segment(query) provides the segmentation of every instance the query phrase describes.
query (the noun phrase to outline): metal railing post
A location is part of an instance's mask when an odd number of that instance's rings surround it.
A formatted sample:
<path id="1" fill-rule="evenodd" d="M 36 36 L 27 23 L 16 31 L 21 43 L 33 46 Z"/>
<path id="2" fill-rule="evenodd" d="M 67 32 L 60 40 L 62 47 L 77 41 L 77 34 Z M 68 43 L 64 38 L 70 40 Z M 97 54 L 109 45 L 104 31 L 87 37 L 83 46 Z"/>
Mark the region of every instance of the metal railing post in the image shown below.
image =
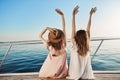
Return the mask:
<path id="1" fill-rule="evenodd" d="M 0 68 L 2 66 L 5 61 L 8 54 L 12 46 L 11 42 L 10 45 L 10 46 L 7 51 L 0 64 Z"/>
<path id="2" fill-rule="evenodd" d="M 94 53 L 94 54 L 91 59 L 91 62 L 93 60 L 98 51 L 102 44 L 104 40 L 101 40 L 100 44 L 99 45 Z"/>

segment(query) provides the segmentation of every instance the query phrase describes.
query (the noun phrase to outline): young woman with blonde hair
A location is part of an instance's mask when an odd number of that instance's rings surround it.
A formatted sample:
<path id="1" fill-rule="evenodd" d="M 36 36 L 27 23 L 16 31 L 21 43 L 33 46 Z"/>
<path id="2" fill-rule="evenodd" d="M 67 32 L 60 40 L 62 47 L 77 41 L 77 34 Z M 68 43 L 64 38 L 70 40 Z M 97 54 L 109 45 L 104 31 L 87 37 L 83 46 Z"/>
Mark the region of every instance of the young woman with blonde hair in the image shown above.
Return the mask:
<path id="1" fill-rule="evenodd" d="M 40 37 L 40 38 L 47 48 L 48 48 L 49 52 L 49 53 L 41 68 L 39 73 L 39 77 L 44 77 L 59 78 L 65 78 L 67 76 L 68 72 L 68 67 L 66 59 L 67 59 L 67 53 L 65 47 L 66 49 L 66 36 L 65 25 L 65 21 L 63 12 L 59 9 L 56 9 L 56 12 L 62 16 L 62 20 L 63 30 L 58 29 L 54 28 L 51 28 L 47 27 L 41 32 Z M 48 30 L 49 31 L 48 38 L 48 40 L 46 40 L 43 38 L 43 34 Z"/>

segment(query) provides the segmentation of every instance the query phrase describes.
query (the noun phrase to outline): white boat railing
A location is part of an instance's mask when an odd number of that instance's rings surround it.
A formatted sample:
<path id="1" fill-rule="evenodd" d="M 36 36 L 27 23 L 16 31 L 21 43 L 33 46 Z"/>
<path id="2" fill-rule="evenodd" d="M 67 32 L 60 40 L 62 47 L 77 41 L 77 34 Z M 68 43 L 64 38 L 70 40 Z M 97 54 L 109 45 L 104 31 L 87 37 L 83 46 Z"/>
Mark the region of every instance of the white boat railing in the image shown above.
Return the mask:
<path id="1" fill-rule="evenodd" d="M 0 46 L 9 46 L 8 51 L 7 49 L 6 53 L 2 59 L 1 64 L 0 62 L 0 67 L 3 65 L 6 59 L 8 54 L 10 51 L 12 47 L 12 46 L 19 45 L 26 45 L 39 44 L 44 44 L 39 40 L 30 40 L 26 41 L 18 41 L 4 42 L 0 42 Z M 91 60 L 93 60 L 101 46 L 104 41 L 109 40 L 120 40 L 120 38 L 103 38 L 105 39 L 101 38 L 103 39 L 91 39 L 91 41 L 100 41 L 100 42 L 92 57 Z M 70 42 L 70 40 L 67 40 L 67 42 Z"/>
<path id="2" fill-rule="evenodd" d="M 26 73 L 10 73 L 0 74 L 0 77 L 13 76 L 32 76 L 37 75 L 38 77 L 39 73 L 40 72 L 30 72 Z M 120 74 L 120 71 L 93 71 L 94 74 Z M 28 79 L 27 78 L 27 80 L 28 80 Z M 31 80 L 31 79 L 30 78 L 30 80 Z"/>

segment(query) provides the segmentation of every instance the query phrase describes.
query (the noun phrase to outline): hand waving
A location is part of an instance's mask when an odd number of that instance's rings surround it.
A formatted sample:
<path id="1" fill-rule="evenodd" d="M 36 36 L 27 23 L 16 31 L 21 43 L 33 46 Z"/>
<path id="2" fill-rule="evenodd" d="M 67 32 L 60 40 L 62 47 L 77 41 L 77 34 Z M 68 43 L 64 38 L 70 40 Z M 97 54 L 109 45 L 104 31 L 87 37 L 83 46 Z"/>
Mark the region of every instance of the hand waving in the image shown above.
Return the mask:
<path id="1" fill-rule="evenodd" d="M 61 15 L 64 15 L 62 11 L 59 9 L 55 9 L 56 12 Z"/>
<path id="2" fill-rule="evenodd" d="M 90 15 L 91 15 L 96 12 L 97 8 L 95 7 L 90 10 Z"/>
<path id="3" fill-rule="evenodd" d="M 78 11 L 79 6 L 77 5 L 73 10 L 73 15 L 75 15 L 79 12 Z"/>

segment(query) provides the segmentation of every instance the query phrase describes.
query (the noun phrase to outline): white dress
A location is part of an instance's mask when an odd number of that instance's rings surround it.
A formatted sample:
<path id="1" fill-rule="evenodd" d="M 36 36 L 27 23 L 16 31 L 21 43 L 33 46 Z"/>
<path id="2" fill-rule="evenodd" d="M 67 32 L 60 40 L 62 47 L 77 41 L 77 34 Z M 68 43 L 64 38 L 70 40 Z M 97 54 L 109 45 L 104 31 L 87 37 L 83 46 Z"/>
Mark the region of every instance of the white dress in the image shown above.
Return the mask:
<path id="1" fill-rule="evenodd" d="M 88 52 L 89 53 L 85 56 L 80 56 L 77 52 L 77 48 L 76 43 L 71 50 L 70 63 L 69 70 L 69 74 L 68 78 L 71 79 L 77 80 L 80 79 L 94 79 L 94 77 L 92 69 L 91 62 L 90 53 Z"/>

